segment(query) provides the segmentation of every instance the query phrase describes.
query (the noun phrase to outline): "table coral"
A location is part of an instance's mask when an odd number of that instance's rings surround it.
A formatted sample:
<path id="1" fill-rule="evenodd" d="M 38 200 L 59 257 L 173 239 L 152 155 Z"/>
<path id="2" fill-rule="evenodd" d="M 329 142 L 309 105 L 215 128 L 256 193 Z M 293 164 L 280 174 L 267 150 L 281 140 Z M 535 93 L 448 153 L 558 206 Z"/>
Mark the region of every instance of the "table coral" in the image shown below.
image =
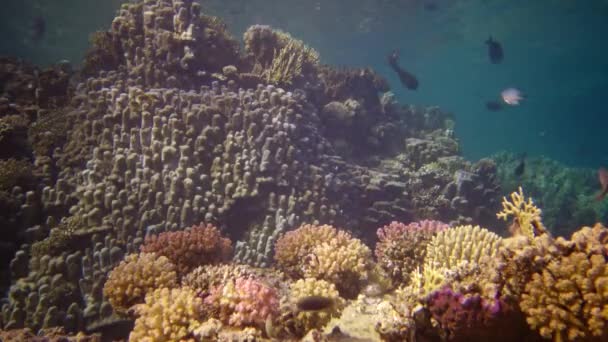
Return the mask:
<path id="1" fill-rule="evenodd" d="M 426 251 L 427 244 L 437 232 L 447 229 L 448 225 L 438 221 L 425 220 L 417 222 L 413 222 L 407 225 L 400 222 L 395 221 L 379 229 L 377 233 L 379 240 L 376 244 L 375 253 L 377 259 L 380 266 L 388 272 L 395 281 L 400 282 L 405 282 L 409 280 L 409 276 L 412 271 L 423 262 Z"/>
<path id="2" fill-rule="evenodd" d="M 279 299 L 276 289 L 268 286 L 259 280 L 251 277 L 240 277 L 235 280 L 231 279 L 224 283 L 211 289 L 209 296 L 205 298 L 204 302 L 212 316 L 231 326 L 240 327 L 248 326 L 261 327 L 265 324 L 267 318 L 271 318 L 278 314 Z"/>
<path id="3" fill-rule="evenodd" d="M 563 255 L 554 258 L 539 272 L 533 274 L 531 280 L 526 286 L 520 301 L 520 307 L 526 315 L 527 321 L 532 328 L 538 330 L 543 337 L 559 341 L 598 338 L 605 339 L 608 334 L 608 268 L 605 251 L 606 246 L 605 239 L 607 229 L 600 226 L 592 228 L 586 227 L 573 234 L 570 251 L 565 251 Z"/>
<path id="4" fill-rule="evenodd" d="M 116 311 L 125 313 L 131 306 L 144 302 L 146 294 L 158 288 L 172 288 L 177 286 L 177 277 L 174 265 L 164 256 L 158 256 L 152 253 L 131 254 L 109 273 L 108 278 L 104 285 L 103 293 Z"/>
<path id="5" fill-rule="evenodd" d="M 187 287 L 170 289 L 166 288 L 157 289 L 146 295 L 145 303 L 136 306 L 135 310 L 137 317 L 134 328 L 129 337 L 130 341 L 152 341 L 163 342 L 178 341 L 192 334 L 194 330 L 198 328 L 204 319 L 204 315 L 202 299 L 197 297 L 195 292 L 191 289 Z"/>
<path id="6" fill-rule="evenodd" d="M 158 255 L 166 256 L 170 261 L 176 265 L 178 274 L 180 277 L 185 275 L 199 265 L 219 263 L 226 260 L 230 257 L 232 250 L 231 243 L 229 239 L 223 237 L 219 231 L 215 226 L 201 224 L 188 230 L 172 232 L 165 232 L 158 235 L 153 235 L 146 238 L 145 242 L 141 247 L 141 251 L 145 253 L 154 253 Z"/>

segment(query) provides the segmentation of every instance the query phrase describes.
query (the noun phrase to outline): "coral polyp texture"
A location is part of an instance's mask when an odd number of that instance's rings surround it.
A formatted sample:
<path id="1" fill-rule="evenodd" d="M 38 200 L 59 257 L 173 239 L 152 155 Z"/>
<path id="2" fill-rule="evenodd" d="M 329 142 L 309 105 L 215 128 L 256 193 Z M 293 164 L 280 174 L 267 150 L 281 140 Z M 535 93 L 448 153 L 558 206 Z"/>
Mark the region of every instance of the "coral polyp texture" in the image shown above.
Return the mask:
<path id="1" fill-rule="evenodd" d="M 570 241 L 562 241 L 566 246 L 564 253 L 550 261 L 542 270 L 533 274 L 531 280 L 526 284 L 525 289 L 521 297 L 520 306 L 526 317 L 527 321 L 533 329 L 537 329 L 543 337 L 553 339 L 557 341 L 598 339 L 603 341 L 608 335 L 608 265 L 606 261 L 606 248 L 608 248 L 607 229 L 599 224 L 592 228 L 585 227 L 574 233 Z"/>
<path id="2" fill-rule="evenodd" d="M 129 340 L 134 341 L 179 341 L 191 335 L 195 329 L 199 327 L 204 319 L 204 315 L 202 299 L 196 296 L 196 294 L 193 290 L 186 287 L 172 289 L 160 288 L 155 290 L 147 294 L 144 304 L 140 304 L 135 307 L 135 314 L 137 317 L 133 330 L 129 336 Z"/>
<path id="3" fill-rule="evenodd" d="M 447 224 L 438 221 L 426 220 L 417 222 L 413 222 L 407 225 L 396 221 L 392 222 L 388 225 L 378 229 L 377 234 L 379 240 L 376 244 L 375 255 L 379 263 L 391 276 L 395 280 L 399 282 L 404 282 L 408 280 L 410 274 L 417 266 L 421 264 L 425 257 L 427 244 L 435 234 L 448 228 Z"/>
<path id="4" fill-rule="evenodd" d="M 278 314 L 279 304 L 279 297 L 276 289 L 270 287 L 259 280 L 252 277 L 240 277 L 234 280 L 229 280 L 222 284 L 211 289 L 209 296 L 204 299 L 205 304 L 211 315 L 232 326 L 239 327 L 250 326 L 261 327 L 265 324 L 266 320 Z"/>
<path id="5" fill-rule="evenodd" d="M 177 286 L 177 278 L 176 267 L 165 256 L 158 256 L 152 253 L 142 253 L 127 256 L 124 260 L 109 273 L 108 278 L 104 285 L 103 291 L 104 295 L 108 299 L 115 311 L 124 313 L 132 306 L 139 303 L 143 303 L 147 293 L 158 288 L 172 288 Z"/>
<path id="6" fill-rule="evenodd" d="M 541 217 L 542 212 L 533 202 L 531 197 L 526 200 L 522 188 L 520 187 L 517 192 L 513 192 L 510 196 L 510 201 L 504 196 L 502 202 L 503 210 L 497 214 L 497 217 L 507 220 L 508 216 L 513 216 L 513 225 L 514 233 L 523 234 L 531 238 L 538 235 L 546 233 L 547 231 L 542 224 Z"/>
<path id="7" fill-rule="evenodd" d="M 211 225 L 201 225 L 192 227 L 187 230 L 172 232 L 165 232 L 147 237 L 141 247 L 141 251 L 145 253 L 153 253 L 159 256 L 165 256 L 175 265 L 179 276 L 183 276 L 198 266 L 206 264 L 214 264 L 229 260 L 231 256 L 232 250 L 231 241 L 223 237 L 217 228 Z"/>

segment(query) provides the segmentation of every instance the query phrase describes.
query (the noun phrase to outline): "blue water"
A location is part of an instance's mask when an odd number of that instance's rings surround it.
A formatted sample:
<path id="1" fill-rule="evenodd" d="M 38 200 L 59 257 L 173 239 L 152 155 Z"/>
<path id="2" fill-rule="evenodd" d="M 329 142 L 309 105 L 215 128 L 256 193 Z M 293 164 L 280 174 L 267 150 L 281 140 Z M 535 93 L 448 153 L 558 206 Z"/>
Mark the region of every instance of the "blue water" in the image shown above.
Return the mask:
<path id="1" fill-rule="evenodd" d="M 604 0 L 573 1 L 559 0 L 535 1 L 434 1 L 438 8 L 432 12 L 423 8 L 424 1 L 357 0 L 353 1 L 238 0 L 224 1 L 201 1 L 208 14 L 221 15 L 237 38 L 251 23 L 267 24 L 280 28 L 305 41 L 320 52 L 322 62 L 336 65 L 370 66 L 390 81 L 393 90 L 403 104 L 436 105 L 452 113 L 456 119 L 456 134 L 466 157 L 476 159 L 504 150 L 546 156 L 572 166 L 596 167 L 608 163 L 608 153 L 603 144 L 608 121 L 604 103 L 608 90 L 608 49 L 603 41 L 608 32 L 608 2 Z M 80 61 L 87 47 L 89 34 L 96 30 L 107 28 L 120 2 L 91 0 L 25 1 L 10 0 L 4 4 L 0 20 L 0 53 L 20 56 L 42 65 L 66 59 L 76 62 Z M 421 84 L 417 92 L 405 91 L 386 62 L 386 55 L 395 47 L 401 51 L 400 64 L 418 77 Z M 484 106 L 486 101 L 496 99 L 501 90 L 507 87 L 518 87 L 528 95 L 528 100 L 520 106 L 490 113 Z M 503 64 L 489 63 L 484 42 L 490 35 L 502 43 L 505 53 Z M 47 20 L 47 34 L 35 44 L 28 39 L 29 22 L 39 14 Z"/>

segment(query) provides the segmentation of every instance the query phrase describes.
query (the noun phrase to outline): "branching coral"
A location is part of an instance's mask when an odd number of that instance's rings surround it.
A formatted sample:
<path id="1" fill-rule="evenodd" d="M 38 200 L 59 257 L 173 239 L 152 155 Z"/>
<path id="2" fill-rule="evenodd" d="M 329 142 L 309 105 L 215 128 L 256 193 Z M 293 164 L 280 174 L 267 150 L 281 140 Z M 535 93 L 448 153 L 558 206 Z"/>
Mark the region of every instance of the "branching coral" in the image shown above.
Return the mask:
<path id="1" fill-rule="evenodd" d="M 131 307 L 136 304 L 143 303 L 147 293 L 160 288 L 172 288 L 177 286 L 177 276 L 175 271 L 175 267 L 166 257 L 162 256 L 158 257 L 152 253 L 131 254 L 109 273 L 108 279 L 105 283 L 103 291 L 104 295 L 109 301 L 114 309 L 119 312 L 125 312 Z"/>
<path id="2" fill-rule="evenodd" d="M 425 267 L 438 267 L 448 269 L 454 268 L 464 261 L 479 263 L 483 257 L 493 257 L 501 244 L 501 239 L 498 235 L 478 226 L 466 225 L 468 226 L 460 226 L 440 232 L 431 240 L 427 247 L 427 253 L 425 259 Z"/>
<path id="3" fill-rule="evenodd" d="M 25 160 L 7 159 L 9 160 L 0 160 L 0 190 L 10 192 L 14 186 L 27 186 L 32 180 L 32 164 Z"/>
<path id="4" fill-rule="evenodd" d="M 319 60 L 319 55 L 315 50 L 309 47 L 301 41 L 292 37 L 287 33 L 262 25 L 253 25 L 244 34 L 245 50 L 250 55 L 261 70 L 258 70 L 267 82 L 282 85 L 291 85 L 295 79 L 311 72 L 317 67 Z"/>
<path id="5" fill-rule="evenodd" d="M 187 287 L 170 289 L 166 288 L 157 289 L 146 295 L 145 304 L 140 304 L 134 307 L 137 317 L 134 328 L 129 337 L 130 341 L 179 341 L 191 334 L 199 327 L 204 319 L 204 315 L 202 299 L 198 298 L 193 290 Z"/>
<path id="6" fill-rule="evenodd" d="M 543 270 L 533 274 L 531 280 L 527 284 L 521 298 L 520 307 L 527 317 L 527 321 L 532 328 L 538 330 L 543 337 L 559 341 L 598 338 L 605 339 L 608 335 L 608 268 L 605 251 L 606 246 L 605 239 L 608 230 L 600 225 L 593 228 L 586 227 L 574 234 L 569 246 L 572 251 L 551 260 Z"/>
<path id="7" fill-rule="evenodd" d="M 222 264 L 220 265 L 206 265 L 198 267 L 186 275 L 182 280 L 182 285 L 188 286 L 195 290 L 200 294 L 208 293 L 213 288 L 240 277 L 254 277 L 258 279 L 262 279 L 266 282 L 277 288 L 284 286 L 288 286 L 288 282 L 285 275 L 281 272 L 275 269 L 263 268 L 256 268 L 248 265 L 230 264 Z"/>
<path id="8" fill-rule="evenodd" d="M 411 272 L 418 266 L 422 264 L 426 251 L 427 244 L 437 232 L 447 229 L 448 225 L 438 221 L 422 220 L 424 221 L 414 222 L 407 225 L 399 222 L 392 222 L 388 225 L 378 229 L 377 234 L 379 240 L 376 245 L 375 252 L 376 257 L 380 266 L 388 272 L 395 281 L 402 282 L 407 281 Z"/>
<path id="9" fill-rule="evenodd" d="M 214 264 L 227 260 L 232 252 L 232 248 L 230 240 L 223 237 L 217 228 L 212 225 L 202 225 L 192 227 L 188 230 L 172 232 L 165 232 L 158 235 L 154 235 L 146 238 L 144 245 L 141 246 L 141 251 L 147 253 L 154 253 L 158 255 L 166 256 L 169 260 L 177 266 L 178 275 L 181 277 L 200 265 L 207 264 Z"/>
<path id="10" fill-rule="evenodd" d="M 541 210 L 535 206 L 531 198 L 526 201 L 522 188 L 520 186 L 518 192 L 513 192 L 510 196 L 510 202 L 505 196 L 502 201 L 503 209 L 501 212 L 497 213 L 497 217 L 506 220 L 510 214 L 514 217 L 514 225 L 512 228 L 514 234 L 523 234 L 531 238 L 538 235 L 547 233 L 546 229 L 543 225 L 541 219 Z"/>
<path id="11" fill-rule="evenodd" d="M 210 295 L 206 297 L 204 301 L 212 316 L 227 324 L 238 327 L 249 326 L 262 327 L 265 323 L 267 318 L 278 315 L 279 298 L 276 289 L 268 286 L 259 280 L 251 277 L 240 277 L 235 280 L 230 280 L 219 286 L 213 288 Z"/>

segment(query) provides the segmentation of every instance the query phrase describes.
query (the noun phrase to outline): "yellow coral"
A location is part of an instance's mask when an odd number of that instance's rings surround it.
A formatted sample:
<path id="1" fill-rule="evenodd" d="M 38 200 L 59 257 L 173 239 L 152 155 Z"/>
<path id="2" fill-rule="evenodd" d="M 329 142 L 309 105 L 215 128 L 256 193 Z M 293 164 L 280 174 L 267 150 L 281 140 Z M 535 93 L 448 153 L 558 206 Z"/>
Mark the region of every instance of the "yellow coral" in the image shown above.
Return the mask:
<path id="1" fill-rule="evenodd" d="M 344 305 L 344 301 L 340 296 L 334 285 L 326 281 L 312 278 L 304 278 L 290 285 L 290 290 L 287 302 L 293 306 L 302 298 L 310 296 L 320 296 L 330 298 L 334 301 L 334 305 L 330 308 L 326 310 L 301 312 L 297 313 L 294 321 L 300 332 L 305 332 L 312 329 L 318 329 L 322 327 L 330 321 L 332 317 L 338 317 Z"/>
<path id="2" fill-rule="evenodd" d="M 125 312 L 132 306 L 136 304 L 143 303 L 147 293 L 153 290 L 164 287 L 169 288 L 177 286 L 177 277 L 174 265 L 166 257 L 162 256 L 158 257 L 152 253 L 131 254 L 111 271 L 104 286 L 103 292 L 114 309 L 119 312 Z"/>
<path id="3" fill-rule="evenodd" d="M 541 216 L 542 211 L 537 207 L 534 204 L 531 198 L 526 201 L 522 188 L 519 187 L 518 192 L 513 192 L 510 196 L 510 201 L 504 196 L 502 202 L 503 210 L 497 214 L 497 218 L 501 218 L 506 221 L 509 215 L 514 216 L 514 222 L 521 233 L 531 238 L 537 235 L 543 234 L 547 232 L 542 223 Z"/>
<path id="4" fill-rule="evenodd" d="M 356 280 L 360 280 L 367 279 L 368 273 L 370 266 L 369 262 L 371 259 L 371 250 L 358 239 L 352 238 L 345 241 L 333 239 L 320 245 L 313 249 L 312 254 L 309 258 L 309 262 L 304 267 L 304 273 L 306 277 L 312 277 L 329 281 L 337 285 L 345 274 L 354 276 Z"/>
<path id="5" fill-rule="evenodd" d="M 300 76 L 306 66 L 313 66 L 318 64 L 319 56 L 315 50 L 305 45 L 302 41 L 291 38 L 287 42 L 277 53 L 276 51 L 270 66 L 263 72 L 267 82 L 272 83 L 290 85 L 296 77 Z"/>
<path id="6" fill-rule="evenodd" d="M 199 328 L 204 320 L 202 300 L 196 295 L 195 291 L 187 287 L 173 289 L 163 288 L 147 294 L 145 300 L 145 304 L 140 304 L 136 306 L 136 313 L 139 317 L 136 319 L 134 328 L 129 337 L 129 341 L 153 341 L 157 342 L 168 341 L 179 341 L 191 334 L 198 328 Z"/>
<path id="7" fill-rule="evenodd" d="M 425 260 L 425 269 L 434 267 L 438 268 L 451 269 L 458 266 L 462 262 L 471 262 L 480 263 L 484 257 L 493 257 L 501 244 L 501 238 L 496 234 L 478 226 L 465 225 L 445 230 L 435 235 L 428 245 Z"/>

